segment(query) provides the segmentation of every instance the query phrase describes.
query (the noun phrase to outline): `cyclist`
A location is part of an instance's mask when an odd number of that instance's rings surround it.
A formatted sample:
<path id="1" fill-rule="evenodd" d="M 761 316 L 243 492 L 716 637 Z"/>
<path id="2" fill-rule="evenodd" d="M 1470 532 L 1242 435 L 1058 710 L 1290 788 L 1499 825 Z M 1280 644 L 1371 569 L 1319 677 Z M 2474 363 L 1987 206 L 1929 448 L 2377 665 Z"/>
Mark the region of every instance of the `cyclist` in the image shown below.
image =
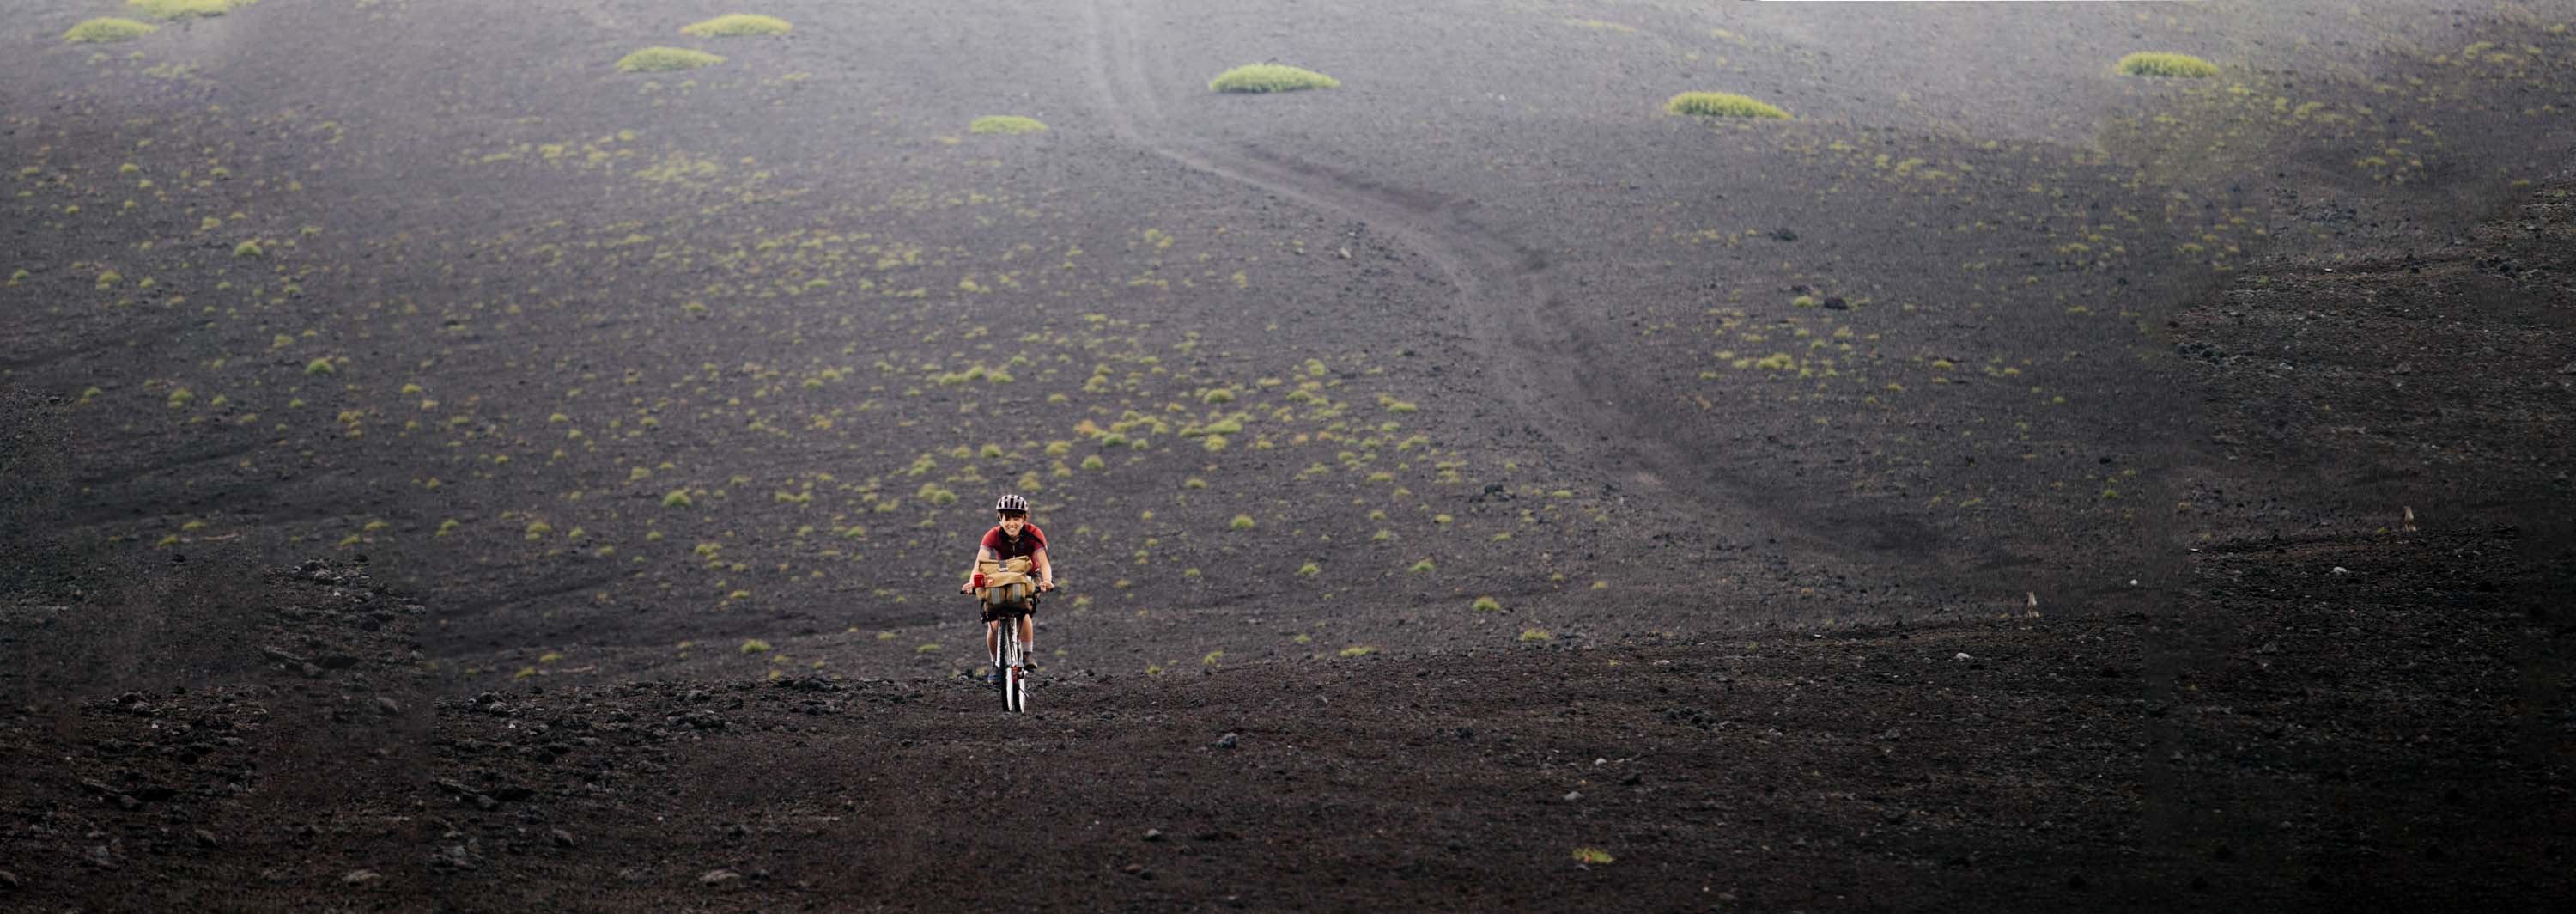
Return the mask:
<path id="1" fill-rule="evenodd" d="M 1037 526 L 1028 522 L 1029 503 L 1022 495 L 1004 493 L 994 505 L 998 523 L 984 535 L 978 547 L 977 561 L 1007 562 L 1014 558 L 1026 558 L 1037 581 L 1037 591 L 1042 593 L 1054 589 L 1052 569 L 1047 556 L 1045 536 Z M 1020 616 L 1017 635 L 1029 654 L 1034 654 L 1034 612 Z M 988 657 L 996 649 L 1001 630 L 1000 620 L 988 614 L 986 620 L 986 644 Z M 961 593 L 972 593 L 972 581 L 961 587 Z M 988 678 L 998 682 L 1001 673 L 997 669 Z M 1036 664 L 1024 661 L 1023 668 L 1034 669 Z"/>

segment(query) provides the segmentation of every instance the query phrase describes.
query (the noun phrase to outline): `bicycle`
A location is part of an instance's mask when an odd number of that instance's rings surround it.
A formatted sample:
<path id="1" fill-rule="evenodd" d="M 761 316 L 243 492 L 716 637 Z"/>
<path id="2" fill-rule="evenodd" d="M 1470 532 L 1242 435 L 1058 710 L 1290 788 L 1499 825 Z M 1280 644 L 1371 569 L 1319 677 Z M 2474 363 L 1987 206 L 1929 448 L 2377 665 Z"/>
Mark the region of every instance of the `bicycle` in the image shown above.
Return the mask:
<path id="1" fill-rule="evenodd" d="M 1001 624 L 992 641 L 991 661 L 994 669 L 999 673 L 1007 711 L 1024 714 L 1027 709 L 1027 652 L 1032 649 L 1018 637 L 1020 617 L 1033 616 L 1039 603 L 1039 594 L 1031 593 L 1024 608 L 987 608 L 984 615 L 987 623 L 997 622 Z"/>

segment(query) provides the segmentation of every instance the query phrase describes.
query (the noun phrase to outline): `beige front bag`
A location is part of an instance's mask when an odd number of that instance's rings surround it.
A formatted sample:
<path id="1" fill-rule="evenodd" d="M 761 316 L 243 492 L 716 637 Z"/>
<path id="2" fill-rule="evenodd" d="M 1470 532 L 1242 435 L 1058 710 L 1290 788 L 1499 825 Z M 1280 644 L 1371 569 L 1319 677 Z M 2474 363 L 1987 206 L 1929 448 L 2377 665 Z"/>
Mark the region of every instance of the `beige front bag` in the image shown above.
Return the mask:
<path id="1" fill-rule="evenodd" d="M 983 576 L 985 586 L 975 592 L 988 609 L 1026 610 L 1035 591 L 1036 581 L 1028 575 L 1033 565 L 1028 557 L 1015 557 L 1006 561 L 978 560 L 975 570 Z"/>

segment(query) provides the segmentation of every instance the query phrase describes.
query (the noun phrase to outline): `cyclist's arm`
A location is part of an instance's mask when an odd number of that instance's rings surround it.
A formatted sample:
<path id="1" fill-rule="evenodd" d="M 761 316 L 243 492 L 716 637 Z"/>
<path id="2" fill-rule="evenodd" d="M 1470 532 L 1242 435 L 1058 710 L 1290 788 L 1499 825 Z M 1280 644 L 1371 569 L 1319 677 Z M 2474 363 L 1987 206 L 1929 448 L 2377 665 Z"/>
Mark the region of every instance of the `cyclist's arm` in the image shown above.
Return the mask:
<path id="1" fill-rule="evenodd" d="M 1053 584 L 1053 578 L 1051 566 L 1045 548 L 1039 548 L 1032 553 L 1032 563 L 1039 575 L 1039 587 L 1044 588 L 1051 588 Z"/>

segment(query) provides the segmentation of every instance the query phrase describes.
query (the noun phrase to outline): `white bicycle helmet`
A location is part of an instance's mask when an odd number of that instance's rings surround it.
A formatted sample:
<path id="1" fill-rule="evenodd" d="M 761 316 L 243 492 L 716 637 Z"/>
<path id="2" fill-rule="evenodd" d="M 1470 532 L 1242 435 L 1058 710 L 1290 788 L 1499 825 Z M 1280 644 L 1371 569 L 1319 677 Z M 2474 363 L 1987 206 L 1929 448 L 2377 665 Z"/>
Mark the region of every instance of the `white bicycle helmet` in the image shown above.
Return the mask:
<path id="1" fill-rule="evenodd" d="M 1028 501 L 1022 496 L 1017 494 L 1002 494 L 993 508 L 998 512 L 1015 512 L 1026 513 L 1030 510 Z"/>

